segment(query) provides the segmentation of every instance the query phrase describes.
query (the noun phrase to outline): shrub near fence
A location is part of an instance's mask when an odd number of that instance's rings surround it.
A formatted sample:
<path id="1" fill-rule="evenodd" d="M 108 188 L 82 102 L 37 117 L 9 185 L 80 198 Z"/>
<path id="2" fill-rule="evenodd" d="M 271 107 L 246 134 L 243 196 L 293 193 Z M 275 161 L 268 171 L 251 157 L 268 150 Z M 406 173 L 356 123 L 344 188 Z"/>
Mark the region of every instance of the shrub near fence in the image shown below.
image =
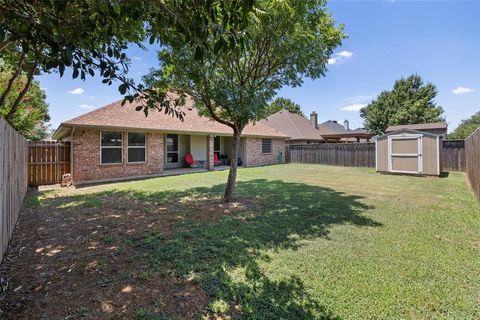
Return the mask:
<path id="1" fill-rule="evenodd" d="M 467 175 L 470 182 L 473 190 L 479 200 L 480 198 L 480 127 L 475 132 L 470 135 L 465 141 L 466 170 Z"/>
<path id="2" fill-rule="evenodd" d="M 287 150 L 289 162 L 296 163 L 320 164 L 353 167 L 375 167 L 375 143 L 326 143 L 324 144 L 293 145 L 289 145 Z"/>
<path id="3" fill-rule="evenodd" d="M 0 233 L 0 261 L 7 248 L 10 237 L 16 224 L 23 200 L 27 190 L 27 162 L 28 144 L 24 137 L 15 131 L 4 119 L 0 117 Z"/>

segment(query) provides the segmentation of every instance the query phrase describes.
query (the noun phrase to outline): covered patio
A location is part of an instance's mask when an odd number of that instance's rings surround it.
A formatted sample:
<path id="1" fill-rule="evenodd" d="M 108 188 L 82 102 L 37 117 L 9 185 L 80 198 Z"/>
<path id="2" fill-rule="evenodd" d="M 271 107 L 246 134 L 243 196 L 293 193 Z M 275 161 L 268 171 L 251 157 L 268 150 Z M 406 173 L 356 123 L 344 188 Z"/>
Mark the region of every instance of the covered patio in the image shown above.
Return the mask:
<path id="1" fill-rule="evenodd" d="M 212 171 L 207 169 L 206 167 L 191 168 L 189 167 L 185 167 L 181 168 L 175 168 L 165 169 L 162 174 L 158 175 L 161 176 L 173 176 L 186 174 L 203 172 Z M 228 170 L 230 166 L 224 165 L 220 165 L 213 167 L 213 171 L 217 171 Z"/>
<path id="2" fill-rule="evenodd" d="M 164 133 L 164 139 L 165 143 L 164 150 L 164 172 L 177 172 L 177 169 L 185 169 L 179 171 L 184 171 L 191 172 L 195 169 L 204 170 L 215 170 L 223 165 L 226 166 L 230 163 L 232 150 L 233 138 L 228 136 L 173 133 Z M 239 150 L 239 158 L 245 163 L 245 138 L 241 138 L 241 142 Z M 190 155 L 194 161 L 199 163 L 192 167 L 186 160 L 186 155 Z M 220 164 L 214 162 L 215 154 Z"/>

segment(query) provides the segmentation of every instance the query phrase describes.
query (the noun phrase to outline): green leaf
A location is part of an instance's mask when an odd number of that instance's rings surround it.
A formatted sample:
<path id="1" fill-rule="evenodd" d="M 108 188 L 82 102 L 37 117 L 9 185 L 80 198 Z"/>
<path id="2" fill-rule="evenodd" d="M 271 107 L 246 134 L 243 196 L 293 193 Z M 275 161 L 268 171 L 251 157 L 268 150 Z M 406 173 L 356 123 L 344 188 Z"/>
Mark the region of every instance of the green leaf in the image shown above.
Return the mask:
<path id="1" fill-rule="evenodd" d="M 76 79 L 77 78 L 79 74 L 79 70 L 76 68 L 74 68 L 72 76 L 73 79 Z"/>
<path id="2" fill-rule="evenodd" d="M 59 64 L 59 69 L 60 77 L 63 77 L 64 72 L 65 68 L 65 65 L 62 63 Z"/>
<path id="3" fill-rule="evenodd" d="M 6 34 L 4 30 L 2 29 L 0 29 L 0 42 L 3 42 L 5 40 Z"/>
<path id="4" fill-rule="evenodd" d="M 118 87 L 119 91 L 122 95 L 126 93 L 127 88 L 127 84 L 126 83 L 122 83 L 119 87 L 119 89 Z"/>
<path id="5" fill-rule="evenodd" d="M 72 62 L 72 51 L 70 47 L 68 45 L 65 49 L 65 53 L 66 65 L 70 65 Z"/>

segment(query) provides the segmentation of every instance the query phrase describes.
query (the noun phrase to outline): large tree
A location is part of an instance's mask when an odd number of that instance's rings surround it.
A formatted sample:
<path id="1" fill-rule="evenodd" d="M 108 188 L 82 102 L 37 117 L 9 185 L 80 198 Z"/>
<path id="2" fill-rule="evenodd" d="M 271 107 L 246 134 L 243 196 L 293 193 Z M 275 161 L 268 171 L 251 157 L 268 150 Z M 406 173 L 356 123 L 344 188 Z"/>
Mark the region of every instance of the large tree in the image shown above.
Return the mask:
<path id="1" fill-rule="evenodd" d="M 45 93 L 41 89 L 37 81 L 32 81 L 25 94 L 19 103 L 16 112 L 10 118 L 10 125 L 16 130 L 22 134 L 28 139 L 35 140 L 40 140 L 45 138 L 47 134 L 47 128 L 46 124 L 50 119 L 47 106 Z M 10 113 L 10 107 L 15 99 L 18 97 L 19 93 L 24 87 L 27 80 L 26 76 L 19 76 L 11 86 L 10 93 L 5 96 L 5 102 L 3 106 L 0 106 L 0 116 L 5 117 Z M 10 78 L 13 68 L 0 62 L 0 95 L 3 94 Z"/>
<path id="2" fill-rule="evenodd" d="M 237 171 L 237 160 L 241 133 L 249 122 L 259 120 L 264 117 L 269 102 L 282 86 L 300 86 L 304 77 L 317 78 L 325 75 L 328 58 L 345 37 L 342 26 L 337 27 L 323 0 L 288 0 L 284 1 L 260 0 L 255 3 L 254 13 L 250 14 L 246 31 L 249 36 L 240 38 L 219 36 L 208 38 L 208 46 L 214 48 L 214 52 L 206 52 L 199 60 L 194 49 L 185 42 L 181 34 L 173 35 L 159 53 L 160 69 L 154 72 L 145 80 L 153 89 L 150 97 L 162 100 L 162 105 L 179 106 L 183 105 L 186 97 L 190 96 L 199 112 L 232 129 L 233 143 L 232 159 L 224 196 L 224 201 L 229 201 L 233 198 Z M 218 50 L 226 41 L 235 41 L 230 51 Z M 172 90 L 178 94 L 171 100 L 165 93 Z"/>
<path id="3" fill-rule="evenodd" d="M 392 90 L 380 92 L 380 95 L 365 107 L 360 110 L 360 114 L 364 121 L 365 128 L 370 132 L 377 135 L 383 134 L 388 126 L 395 125 L 417 124 L 444 121 L 443 114 L 443 108 L 433 101 L 437 94 L 437 88 L 431 83 L 425 84 L 419 75 L 414 74 L 406 78 L 402 78 L 396 81 Z"/>
<path id="4" fill-rule="evenodd" d="M 304 114 L 301 109 L 301 106 L 290 99 L 289 98 L 277 97 L 276 99 L 271 102 L 266 110 L 266 117 L 279 111 L 283 109 L 288 110 L 289 112 L 304 116 Z"/>
<path id="5" fill-rule="evenodd" d="M 25 76 L 27 81 L 8 107 L 9 111 L 5 116 L 8 121 L 12 119 L 20 103 L 26 94 L 35 75 L 41 72 L 59 72 L 62 77 L 66 69 L 71 69 L 73 78 L 84 79 L 88 76 L 98 75 L 103 83 L 111 84 L 115 81 L 119 81 L 119 91 L 123 94 L 130 93 L 125 97 L 131 101 L 142 91 L 143 87 L 134 83 L 127 75 L 129 61 L 126 51 L 128 45 L 133 43 L 142 46 L 143 40 L 149 39 L 150 43 L 159 42 L 172 32 L 181 34 L 183 40 L 193 47 L 198 57 L 214 48 L 207 45 L 205 39 L 216 35 L 219 25 L 226 36 L 242 31 L 245 18 L 252 6 L 252 1 L 234 0 L 230 1 L 214 0 L 166 0 L 162 1 L 154 0 L 137 1 L 131 0 L 118 1 L 76 0 L 0 0 L 0 54 L 3 59 L 16 65 L 0 98 L 0 107 L 3 107 L 17 77 Z M 218 48 L 229 47 L 231 41 Z"/>
<path id="6" fill-rule="evenodd" d="M 479 128 L 480 128 L 480 111 L 474 113 L 470 118 L 462 120 L 458 127 L 451 133 L 447 136 L 451 139 L 464 139 L 466 138 L 472 133 Z"/>

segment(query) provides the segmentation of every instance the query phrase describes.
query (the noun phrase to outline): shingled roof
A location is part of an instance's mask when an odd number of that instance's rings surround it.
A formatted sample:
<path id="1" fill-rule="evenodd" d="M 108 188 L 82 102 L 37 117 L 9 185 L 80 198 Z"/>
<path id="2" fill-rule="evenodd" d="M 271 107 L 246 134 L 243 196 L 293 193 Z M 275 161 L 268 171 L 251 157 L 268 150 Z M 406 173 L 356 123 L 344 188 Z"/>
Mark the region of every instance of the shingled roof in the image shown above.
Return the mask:
<path id="1" fill-rule="evenodd" d="M 294 113 L 292 113 L 287 110 L 283 109 L 271 115 L 260 122 L 280 130 L 290 136 L 290 140 L 293 141 L 297 140 L 322 141 L 333 138 L 338 139 L 359 136 L 369 138 L 373 136 L 363 129 L 345 130 L 344 126 L 332 120 L 327 121 L 317 125 L 317 128 L 314 127 L 309 119 Z"/>
<path id="2" fill-rule="evenodd" d="M 66 121 L 61 124 L 54 134 L 54 138 L 60 139 L 68 135 L 70 127 L 86 127 L 116 129 L 136 129 L 152 131 L 159 131 L 180 132 L 202 134 L 233 135 L 233 130 L 229 127 L 212 120 L 206 117 L 200 116 L 194 107 L 191 99 L 187 99 L 186 105 L 180 109 L 185 112 L 184 121 L 156 110 L 150 110 L 147 118 L 143 112 L 135 111 L 136 104 L 126 103 L 123 107 L 120 100 L 77 117 Z M 242 136 L 284 138 L 288 138 L 287 134 L 261 123 L 247 125 L 242 132 Z"/>
<path id="3" fill-rule="evenodd" d="M 279 128 L 289 136 L 290 136 L 290 140 L 317 140 L 319 141 L 323 139 L 321 136 L 319 131 L 311 126 L 310 121 L 306 118 L 297 114 L 292 113 L 285 109 L 277 112 L 271 115 L 264 120 L 259 122 L 278 129 Z"/>
<path id="4" fill-rule="evenodd" d="M 443 122 L 437 122 L 435 123 L 414 124 L 406 125 L 399 125 L 389 126 L 386 130 L 386 132 L 390 132 L 397 131 L 403 129 L 409 129 L 422 131 L 421 130 L 443 129 L 447 130 L 447 123 Z"/>

